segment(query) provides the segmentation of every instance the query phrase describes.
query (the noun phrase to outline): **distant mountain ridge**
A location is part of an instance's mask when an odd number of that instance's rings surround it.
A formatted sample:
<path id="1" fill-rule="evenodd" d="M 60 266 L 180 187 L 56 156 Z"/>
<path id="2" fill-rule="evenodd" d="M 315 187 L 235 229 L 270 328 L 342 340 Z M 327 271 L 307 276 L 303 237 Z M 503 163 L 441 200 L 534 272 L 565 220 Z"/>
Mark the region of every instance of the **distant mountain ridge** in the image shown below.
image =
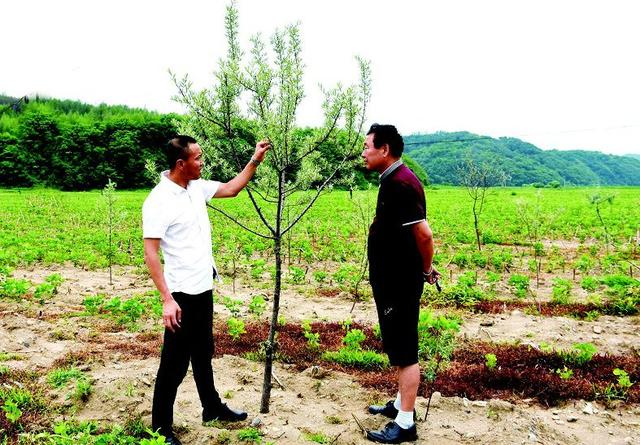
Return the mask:
<path id="1" fill-rule="evenodd" d="M 530 143 L 515 138 L 503 137 L 498 139 L 466 132 L 439 132 L 430 134 L 412 134 L 404 137 L 406 153 L 424 168 L 433 184 L 460 184 L 455 169 L 469 156 L 479 162 L 489 162 L 503 169 L 510 177 L 507 185 L 547 184 L 555 180 L 562 185 L 640 185 L 640 155 L 615 156 L 592 151 L 574 150 L 565 151 L 555 150 L 543 150 Z"/>

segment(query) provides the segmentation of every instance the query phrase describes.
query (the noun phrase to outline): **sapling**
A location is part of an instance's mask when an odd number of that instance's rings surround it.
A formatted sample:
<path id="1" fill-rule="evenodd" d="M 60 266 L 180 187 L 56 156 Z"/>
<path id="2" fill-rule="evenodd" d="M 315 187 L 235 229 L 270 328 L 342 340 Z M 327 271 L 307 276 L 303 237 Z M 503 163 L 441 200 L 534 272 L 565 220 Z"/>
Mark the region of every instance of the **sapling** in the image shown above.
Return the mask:
<path id="1" fill-rule="evenodd" d="M 322 127 L 306 131 L 296 127 L 297 114 L 304 95 L 304 64 L 301 56 L 302 44 L 298 25 L 292 25 L 283 30 L 277 30 L 271 40 L 273 52 L 269 53 L 261 34 L 251 38 L 250 60 L 246 62 L 239 40 L 237 8 L 233 2 L 227 7 L 224 27 L 228 44 L 226 57 L 221 59 L 211 88 L 196 92 L 187 76 L 179 80 L 172 74 L 178 93 L 176 100 L 186 106 L 188 113 L 179 123 L 179 132 L 191 135 L 199 140 L 205 163 L 204 177 L 209 177 L 213 167 L 219 179 L 230 177 L 243 168 L 250 158 L 254 142 L 267 137 L 272 148 L 257 171 L 253 182 L 245 188 L 261 225 L 258 229 L 244 218 L 232 215 L 220 205 L 209 206 L 253 234 L 272 242 L 275 267 L 272 312 L 269 334 L 265 344 L 266 355 L 260 413 L 268 413 L 272 383 L 272 369 L 276 345 L 275 340 L 282 285 L 283 244 L 286 236 L 323 194 L 339 181 L 347 183 L 362 146 L 362 130 L 371 88 L 371 71 L 368 61 L 359 58 L 360 83 L 354 86 L 323 89 L 324 99 L 322 107 L 324 117 Z"/>
<path id="2" fill-rule="evenodd" d="M 117 199 L 116 194 L 116 183 L 109 179 L 102 191 L 102 195 L 106 206 L 108 243 L 107 257 L 109 269 L 109 284 L 113 286 L 112 273 L 112 268 L 115 256 L 115 250 L 113 240 L 114 230 L 121 220 L 123 215 L 116 215 L 116 208 L 115 204 Z"/>

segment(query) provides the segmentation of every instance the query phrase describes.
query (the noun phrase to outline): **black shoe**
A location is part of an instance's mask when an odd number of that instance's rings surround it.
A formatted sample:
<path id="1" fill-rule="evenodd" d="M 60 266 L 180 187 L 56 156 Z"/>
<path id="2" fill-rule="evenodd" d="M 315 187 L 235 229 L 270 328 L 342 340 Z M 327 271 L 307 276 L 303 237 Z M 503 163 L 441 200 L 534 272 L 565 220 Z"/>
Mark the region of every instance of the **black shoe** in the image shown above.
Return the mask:
<path id="1" fill-rule="evenodd" d="M 226 404 L 222 404 L 214 410 L 208 412 L 204 410 L 202 416 L 203 422 L 207 422 L 213 420 L 228 421 L 232 422 L 245 420 L 247 417 L 247 413 L 243 411 L 231 409 Z"/>
<path id="2" fill-rule="evenodd" d="M 168 436 L 165 436 L 165 442 L 163 442 L 167 445 L 182 445 L 182 444 L 178 438 L 174 435 L 172 434 Z"/>
<path id="3" fill-rule="evenodd" d="M 387 424 L 384 429 L 377 431 L 367 431 L 367 439 L 378 443 L 397 444 L 404 442 L 417 441 L 417 432 L 415 424 L 408 429 L 403 429 L 394 421 Z"/>
<path id="4" fill-rule="evenodd" d="M 369 413 L 374 414 L 381 414 L 391 419 L 395 419 L 398 414 L 398 410 L 394 406 L 394 402 L 393 400 L 382 406 L 380 405 L 372 405 L 368 407 Z M 413 415 L 413 419 L 415 422 L 416 418 L 416 412 L 414 408 Z"/>
<path id="5" fill-rule="evenodd" d="M 399 411 L 394 407 L 394 400 L 392 400 L 383 405 L 372 405 L 368 407 L 369 413 L 374 414 L 381 414 L 389 418 L 395 419 Z"/>

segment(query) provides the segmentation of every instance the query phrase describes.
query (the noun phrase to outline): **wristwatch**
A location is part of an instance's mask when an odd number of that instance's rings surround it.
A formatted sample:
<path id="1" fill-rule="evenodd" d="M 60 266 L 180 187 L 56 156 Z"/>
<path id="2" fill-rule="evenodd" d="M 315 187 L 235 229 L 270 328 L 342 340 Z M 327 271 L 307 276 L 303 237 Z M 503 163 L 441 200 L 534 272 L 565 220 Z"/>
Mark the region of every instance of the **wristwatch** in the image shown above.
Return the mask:
<path id="1" fill-rule="evenodd" d="M 262 162 L 252 157 L 250 161 L 253 164 L 257 167 Z"/>
<path id="2" fill-rule="evenodd" d="M 425 281 L 431 276 L 434 274 L 434 270 L 432 266 L 429 270 L 430 271 L 423 271 L 423 278 Z"/>

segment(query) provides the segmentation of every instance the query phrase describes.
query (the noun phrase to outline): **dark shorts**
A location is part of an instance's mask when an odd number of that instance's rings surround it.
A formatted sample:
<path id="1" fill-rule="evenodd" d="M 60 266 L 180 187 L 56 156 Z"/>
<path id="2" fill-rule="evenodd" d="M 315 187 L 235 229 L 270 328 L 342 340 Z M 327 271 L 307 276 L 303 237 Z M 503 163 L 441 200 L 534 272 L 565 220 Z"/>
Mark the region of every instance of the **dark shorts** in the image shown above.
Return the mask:
<path id="1" fill-rule="evenodd" d="M 384 352 L 388 355 L 391 366 L 405 367 L 418 363 L 418 326 L 420 299 L 423 288 L 423 281 L 403 281 L 403 282 L 372 284 L 373 293 L 376 304 L 383 343 Z"/>

